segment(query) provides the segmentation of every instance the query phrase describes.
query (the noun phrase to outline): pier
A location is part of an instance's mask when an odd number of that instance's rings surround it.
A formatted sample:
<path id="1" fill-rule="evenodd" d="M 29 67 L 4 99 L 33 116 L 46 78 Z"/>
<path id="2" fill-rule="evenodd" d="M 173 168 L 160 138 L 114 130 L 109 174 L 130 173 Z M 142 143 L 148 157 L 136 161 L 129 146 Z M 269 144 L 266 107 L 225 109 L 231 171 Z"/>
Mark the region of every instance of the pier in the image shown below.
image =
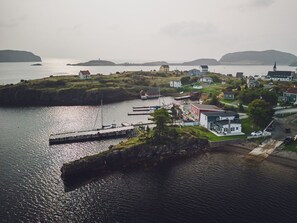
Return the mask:
<path id="1" fill-rule="evenodd" d="M 55 144 L 59 144 L 75 142 L 98 140 L 115 137 L 122 137 L 131 134 L 133 134 L 134 130 L 134 126 L 130 125 L 131 126 L 127 126 L 112 128 L 104 129 L 90 130 L 82 131 L 70 132 L 55 134 L 51 134 L 49 138 L 49 143 L 50 145 Z"/>

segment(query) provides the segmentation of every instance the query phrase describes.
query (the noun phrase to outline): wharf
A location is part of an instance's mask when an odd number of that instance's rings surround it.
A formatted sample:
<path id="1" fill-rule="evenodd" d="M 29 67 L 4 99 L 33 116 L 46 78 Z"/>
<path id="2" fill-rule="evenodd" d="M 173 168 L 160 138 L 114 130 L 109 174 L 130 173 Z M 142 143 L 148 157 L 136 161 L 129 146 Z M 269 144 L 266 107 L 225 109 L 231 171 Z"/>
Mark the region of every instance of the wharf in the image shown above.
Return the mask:
<path id="1" fill-rule="evenodd" d="M 132 126 L 127 126 L 112 128 L 105 129 L 89 130 L 84 131 L 70 132 L 55 134 L 51 134 L 49 138 L 49 144 L 58 144 L 76 142 L 88 141 L 105 139 L 106 138 L 118 137 L 122 137 L 126 135 L 132 134 L 134 130 L 134 126 L 130 125 Z"/>

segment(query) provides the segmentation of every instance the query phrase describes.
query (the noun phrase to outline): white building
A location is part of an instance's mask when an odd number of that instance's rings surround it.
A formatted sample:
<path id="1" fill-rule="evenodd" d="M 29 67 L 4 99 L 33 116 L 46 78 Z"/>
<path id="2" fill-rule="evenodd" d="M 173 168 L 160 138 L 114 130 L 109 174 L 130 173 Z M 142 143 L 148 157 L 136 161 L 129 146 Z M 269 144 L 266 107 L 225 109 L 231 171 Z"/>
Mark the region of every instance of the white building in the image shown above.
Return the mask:
<path id="1" fill-rule="evenodd" d="M 82 71 L 82 69 L 79 73 L 80 80 L 81 79 L 91 79 L 91 75 L 89 71 L 89 70 Z"/>
<path id="2" fill-rule="evenodd" d="M 208 66 L 206 65 L 201 65 L 200 67 L 203 74 L 208 73 Z"/>
<path id="3" fill-rule="evenodd" d="M 200 82 L 210 84 L 214 81 L 213 80 L 211 77 L 202 77 L 201 79 L 200 77 Z"/>
<path id="4" fill-rule="evenodd" d="M 200 116 L 200 125 L 219 134 L 223 134 L 226 135 L 230 134 L 234 135 L 238 134 L 241 135 L 242 133 L 242 127 L 241 123 L 239 119 L 239 115 L 235 112 L 231 111 L 223 111 L 219 112 L 202 112 Z"/>
<path id="5" fill-rule="evenodd" d="M 170 87 L 176 88 L 180 88 L 182 86 L 181 81 L 170 81 Z"/>
<path id="6" fill-rule="evenodd" d="M 166 72 L 164 73 L 169 72 L 169 65 L 161 65 L 159 71 L 160 72 Z"/>

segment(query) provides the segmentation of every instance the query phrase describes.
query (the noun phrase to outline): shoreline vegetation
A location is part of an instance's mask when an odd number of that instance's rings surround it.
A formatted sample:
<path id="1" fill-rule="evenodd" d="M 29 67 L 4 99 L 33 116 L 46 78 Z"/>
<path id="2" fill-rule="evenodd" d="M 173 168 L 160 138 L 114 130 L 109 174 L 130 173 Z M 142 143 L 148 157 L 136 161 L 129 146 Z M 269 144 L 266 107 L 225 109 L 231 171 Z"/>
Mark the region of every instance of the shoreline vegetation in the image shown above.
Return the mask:
<path id="1" fill-rule="evenodd" d="M 8 84 L 0 86 L 0 106 L 60 106 L 83 105 L 99 105 L 102 96 L 105 104 L 140 98 L 140 90 L 147 91 L 154 87 L 159 87 L 161 96 L 181 96 L 179 92 L 183 91 L 185 95 L 194 90 L 192 85 L 196 83 L 198 79 L 197 77 L 189 77 L 188 72 L 176 71 L 165 72 L 151 71 L 130 71 L 128 72 L 116 73 L 108 75 L 103 75 L 99 74 L 91 75 L 91 79 L 80 79 L 78 75 L 56 76 L 52 76 L 40 79 L 32 80 L 22 80 L 16 84 Z M 222 86 L 221 81 L 225 81 L 231 84 L 240 81 L 234 77 L 229 77 L 225 75 L 214 73 L 210 73 L 206 76 L 212 77 L 215 82 L 206 89 L 202 89 L 201 92 L 214 93 L 220 93 L 225 86 Z M 181 80 L 185 86 L 179 89 L 170 87 L 169 82 L 174 80 Z"/>

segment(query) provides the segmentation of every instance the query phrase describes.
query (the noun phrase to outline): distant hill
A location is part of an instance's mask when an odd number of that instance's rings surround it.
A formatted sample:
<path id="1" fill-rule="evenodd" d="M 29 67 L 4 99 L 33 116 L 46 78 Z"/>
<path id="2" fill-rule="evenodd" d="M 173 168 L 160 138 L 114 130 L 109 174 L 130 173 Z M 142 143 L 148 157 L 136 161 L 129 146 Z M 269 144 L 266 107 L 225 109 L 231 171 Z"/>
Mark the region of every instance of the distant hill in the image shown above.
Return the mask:
<path id="1" fill-rule="evenodd" d="M 138 63 L 129 63 L 129 62 L 118 64 L 116 65 L 123 66 L 157 66 L 166 65 L 170 64 L 164 61 L 154 61 L 156 62 L 152 62 Z"/>
<path id="2" fill-rule="evenodd" d="M 193 61 L 187 62 L 182 63 L 181 65 L 190 66 L 208 65 L 219 65 L 220 63 L 215 59 L 208 59 L 202 58 L 204 59 L 198 59 Z"/>
<path id="3" fill-rule="evenodd" d="M 297 57 L 294 55 L 289 53 L 273 50 L 268 50 L 266 51 L 248 51 L 229 53 L 223 56 L 219 61 L 221 64 L 232 65 L 272 65 L 276 62 L 279 65 L 290 65 L 292 62 L 297 61 Z"/>
<path id="4" fill-rule="evenodd" d="M 41 62 L 41 58 L 38 56 L 37 56 L 30 52 L 25 51 L 11 50 L 0 50 L 0 62 Z"/>
<path id="5" fill-rule="evenodd" d="M 73 64 L 68 64 L 66 65 L 75 66 L 113 66 L 117 65 L 113 62 L 104 60 L 92 60 L 90 61 L 81 63 Z"/>

